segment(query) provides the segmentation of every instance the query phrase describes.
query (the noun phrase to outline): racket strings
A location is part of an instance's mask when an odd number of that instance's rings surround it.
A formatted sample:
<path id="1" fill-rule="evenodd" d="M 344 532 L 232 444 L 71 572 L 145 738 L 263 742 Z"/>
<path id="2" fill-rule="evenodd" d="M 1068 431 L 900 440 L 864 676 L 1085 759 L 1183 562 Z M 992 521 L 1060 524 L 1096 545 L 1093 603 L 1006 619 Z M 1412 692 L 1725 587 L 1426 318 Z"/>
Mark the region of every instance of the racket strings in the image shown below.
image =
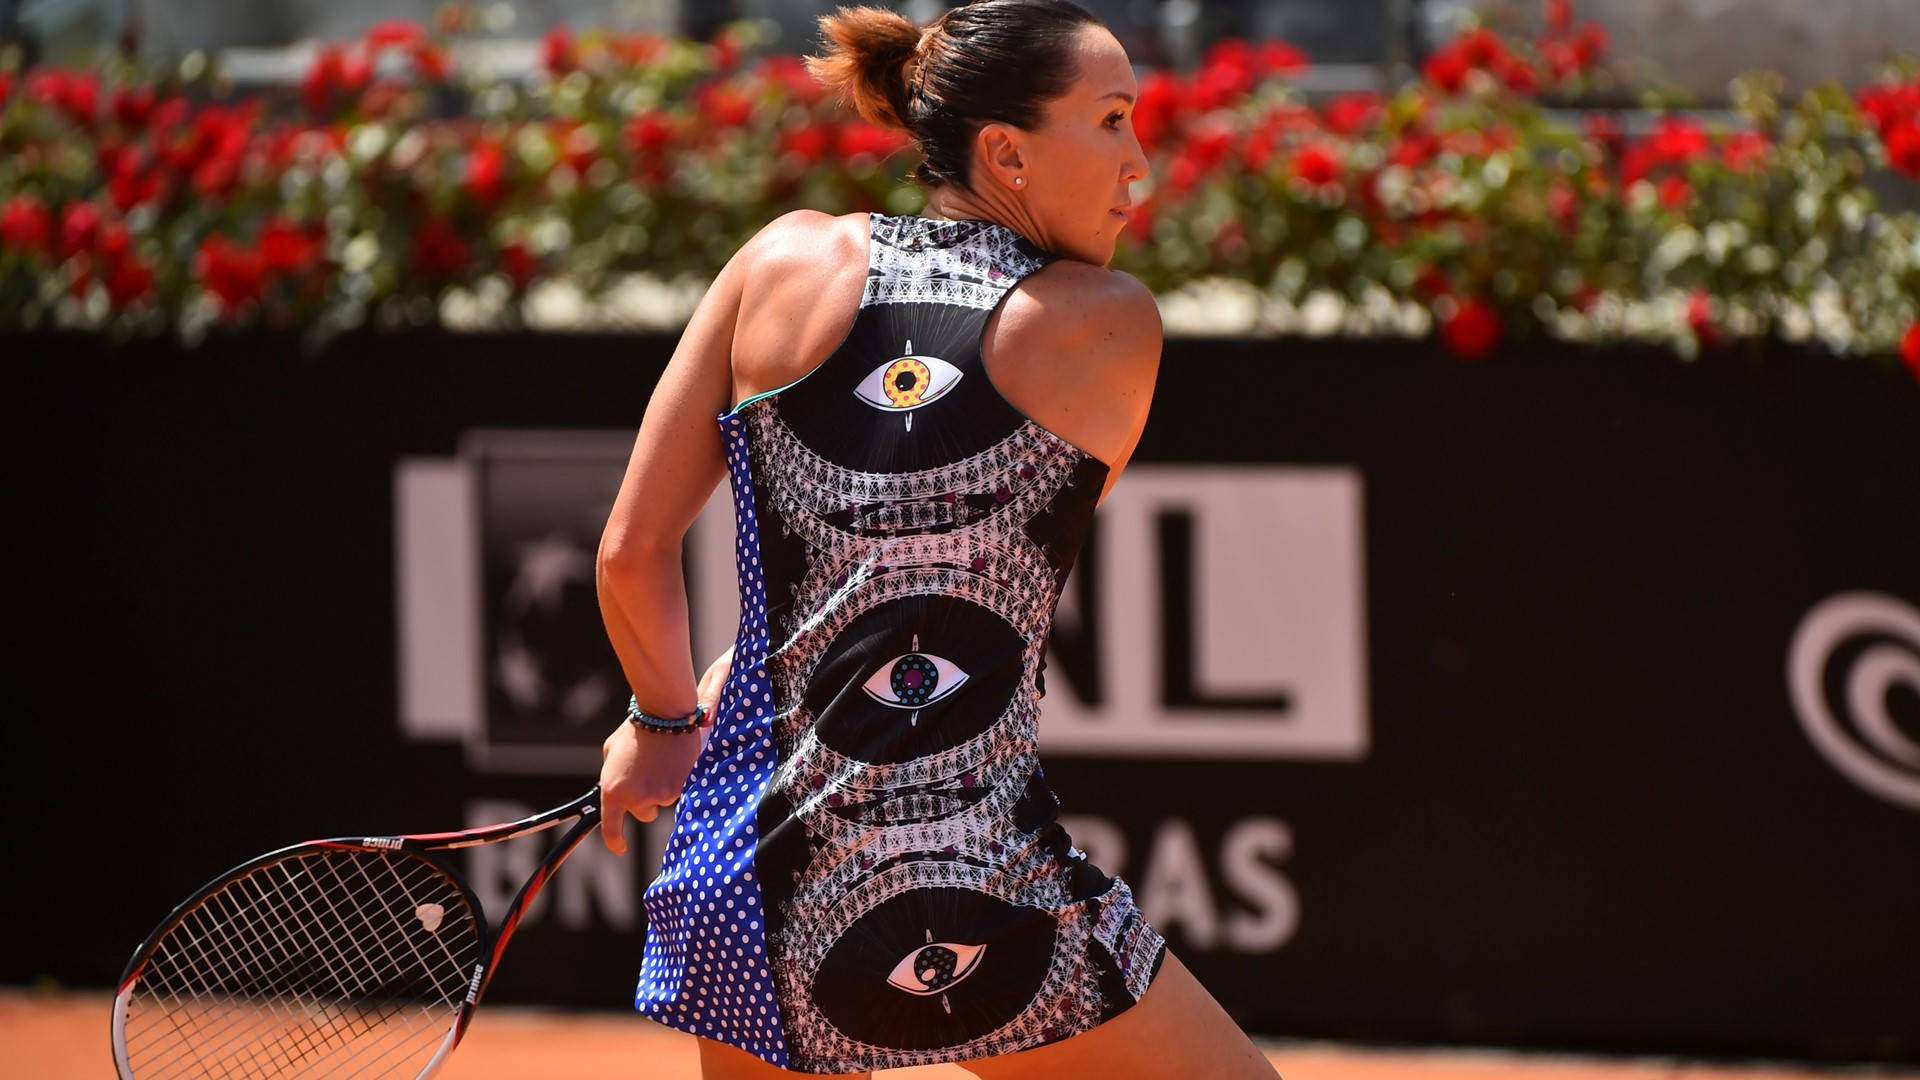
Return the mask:
<path id="1" fill-rule="evenodd" d="M 485 934 L 461 889 L 431 862 L 403 852 L 316 849 L 256 868 L 206 897 L 181 917 L 153 951 L 128 1004 L 125 1039 L 129 1063 L 140 1080 L 176 1077 L 415 1076 L 428 1064 L 458 1019 Z"/>

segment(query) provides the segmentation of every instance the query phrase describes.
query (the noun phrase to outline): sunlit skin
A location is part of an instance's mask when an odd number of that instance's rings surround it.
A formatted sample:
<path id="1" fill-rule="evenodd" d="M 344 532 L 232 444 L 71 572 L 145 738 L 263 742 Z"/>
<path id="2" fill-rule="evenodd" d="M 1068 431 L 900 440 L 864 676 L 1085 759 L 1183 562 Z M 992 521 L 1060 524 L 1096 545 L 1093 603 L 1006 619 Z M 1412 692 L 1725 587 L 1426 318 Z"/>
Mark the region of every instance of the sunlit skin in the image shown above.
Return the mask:
<path id="1" fill-rule="evenodd" d="M 1012 228 L 1047 250 L 1101 267 L 1108 264 L 1127 220 L 1124 211 L 1131 206 L 1130 184 L 1147 177 L 1146 157 L 1133 128 L 1132 111 L 1138 87 L 1124 48 L 1105 27 L 1088 25 L 1079 34 L 1073 56 L 1079 74 L 1063 96 L 1045 105 L 1042 125 L 1030 132 L 1000 121 L 984 124 L 976 135 L 968 191 L 949 183 L 932 190 L 923 217 L 993 220 Z"/>

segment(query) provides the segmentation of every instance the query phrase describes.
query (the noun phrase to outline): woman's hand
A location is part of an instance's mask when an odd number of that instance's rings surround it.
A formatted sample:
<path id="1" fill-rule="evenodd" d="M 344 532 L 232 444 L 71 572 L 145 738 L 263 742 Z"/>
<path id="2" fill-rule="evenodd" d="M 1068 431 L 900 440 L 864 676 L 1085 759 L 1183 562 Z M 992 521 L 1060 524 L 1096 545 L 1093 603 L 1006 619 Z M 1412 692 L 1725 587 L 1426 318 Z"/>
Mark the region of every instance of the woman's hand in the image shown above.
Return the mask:
<path id="1" fill-rule="evenodd" d="M 603 742 L 603 764 L 600 776 L 603 842 L 614 855 L 625 855 L 624 818 L 629 812 L 642 823 L 655 820 L 659 808 L 676 802 L 704 745 L 705 735 L 647 732 L 630 722 L 624 722 Z M 732 648 L 717 658 L 697 683 L 697 700 L 708 709 L 709 724 L 731 666 Z"/>

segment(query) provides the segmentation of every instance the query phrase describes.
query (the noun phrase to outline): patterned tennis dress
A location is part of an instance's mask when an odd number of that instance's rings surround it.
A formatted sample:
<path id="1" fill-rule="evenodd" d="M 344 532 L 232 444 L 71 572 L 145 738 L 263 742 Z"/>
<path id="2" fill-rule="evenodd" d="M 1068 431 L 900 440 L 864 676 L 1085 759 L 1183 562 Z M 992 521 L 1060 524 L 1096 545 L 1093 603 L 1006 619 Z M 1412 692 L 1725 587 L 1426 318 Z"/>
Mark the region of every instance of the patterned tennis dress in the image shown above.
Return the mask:
<path id="1" fill-rule="evenodd" d="M 1041 665 L 1053 609 L 1089 526 L 1107 466 L 1017 412 L 991 385 L 980 358 L 983 327 L 1008 290 L 1055 257 L 999 223 L 872 215 L 866 285 L 855 323 L 835 353 L 802 379 L 720 415 L 736 517 L 742 623 L 712 732 L 682 794 L 660 874 L 645 892 L 648 929 L 635 1007 L 661 1023 L 731 1044 L 792 1071 L 831 1074 L 962 1060 L 1032 1048 L 1091 1028 L 1138 1001 L 1164 959 L 1164 941 L 1141 916 L 1127 885 L 1092 865 L 1056 822 L 1058 807 L 1035 754 Z"/>

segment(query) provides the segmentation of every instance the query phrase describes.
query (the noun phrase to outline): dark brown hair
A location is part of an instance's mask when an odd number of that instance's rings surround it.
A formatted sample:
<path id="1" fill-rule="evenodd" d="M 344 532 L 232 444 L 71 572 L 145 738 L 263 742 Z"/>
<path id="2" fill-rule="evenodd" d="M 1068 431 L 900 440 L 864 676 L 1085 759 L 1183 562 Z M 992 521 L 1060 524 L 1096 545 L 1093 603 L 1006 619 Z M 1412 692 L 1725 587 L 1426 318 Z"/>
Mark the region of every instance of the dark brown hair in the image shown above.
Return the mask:
<path id="1" fill-rule="evenodd" d="M 1071 52 L 1083 26 L 1104 24 L 1072 0 L 980 0 L 947 11 L 923 29 L 895 11 L 868 6 L 843 7 L 819 20 L 826 43 L 824 55 L 806 57 L 806 66 L 824 86 L 840 90 L 863 117 L 872 123 L 903 128 L 913 135 L 924 157 L 913 178 L 929 187 L 951 182 L 968 189 L 972 139 L 984 123 L 1003 122 L 1028 131 L 1040 126 L 1046 104 L 1064 95 L 1078 74 Z"/>

